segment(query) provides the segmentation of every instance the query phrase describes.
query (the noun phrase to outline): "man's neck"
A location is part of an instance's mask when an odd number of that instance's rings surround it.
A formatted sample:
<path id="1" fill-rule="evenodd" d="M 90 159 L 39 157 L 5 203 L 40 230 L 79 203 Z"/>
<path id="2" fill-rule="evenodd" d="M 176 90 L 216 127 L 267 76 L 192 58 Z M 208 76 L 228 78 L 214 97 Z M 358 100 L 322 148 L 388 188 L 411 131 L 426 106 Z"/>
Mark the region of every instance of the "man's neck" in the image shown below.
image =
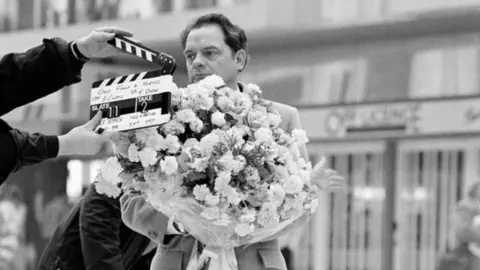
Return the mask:
<path id="1" fill-rule="evenodd" d="M 233 81 L 231 82 L 227 82 L 226 85 L 230 88 L 234 90 L 240 90 L 239 85 L 237 81 Z"/>

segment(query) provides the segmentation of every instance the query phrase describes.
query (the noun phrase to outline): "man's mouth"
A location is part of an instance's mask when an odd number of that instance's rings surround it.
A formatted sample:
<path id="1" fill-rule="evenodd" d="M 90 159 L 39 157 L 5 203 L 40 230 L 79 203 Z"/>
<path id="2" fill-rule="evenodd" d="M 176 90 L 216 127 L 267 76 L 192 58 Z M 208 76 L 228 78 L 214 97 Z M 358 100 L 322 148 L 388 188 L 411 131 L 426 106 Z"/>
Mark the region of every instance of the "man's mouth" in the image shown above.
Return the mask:
<path id="1" fill-rule="evenodd" d="M 196 82 L 200 81 L 205 78 L 209 76 L 209 74 L 197 74 L 199 75 L 195 75 L 193 78 L 193 81 Z"/>

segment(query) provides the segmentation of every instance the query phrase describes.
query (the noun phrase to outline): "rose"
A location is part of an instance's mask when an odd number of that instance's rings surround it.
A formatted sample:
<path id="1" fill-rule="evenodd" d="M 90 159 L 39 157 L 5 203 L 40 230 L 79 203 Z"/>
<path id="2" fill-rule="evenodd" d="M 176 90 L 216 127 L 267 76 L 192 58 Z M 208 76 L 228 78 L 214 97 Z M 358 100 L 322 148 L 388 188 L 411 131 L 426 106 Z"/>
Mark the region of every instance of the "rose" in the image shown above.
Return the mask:
<path id="1" fill-rule="evenodd" d="M 250 127 L 254 131 L 262 127 L 269 127 L 270 123 L 269 121 L 268 114 L 264 112 L 262 112 L 258 110 L 251 110 L 245 115 L 244 120 L 245 124 Z"/>

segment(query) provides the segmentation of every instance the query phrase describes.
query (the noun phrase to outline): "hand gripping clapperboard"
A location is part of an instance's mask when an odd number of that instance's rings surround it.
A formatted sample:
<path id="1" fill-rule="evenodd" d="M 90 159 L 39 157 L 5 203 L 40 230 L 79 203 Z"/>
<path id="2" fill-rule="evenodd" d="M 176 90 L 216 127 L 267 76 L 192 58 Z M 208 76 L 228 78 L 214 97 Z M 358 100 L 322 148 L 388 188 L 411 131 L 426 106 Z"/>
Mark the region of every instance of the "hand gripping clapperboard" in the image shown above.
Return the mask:
<path id="1" fill-rule="evenodd" d="M 92 84 L 90 104 L 90 119 L 94 117 L 100 109 L 102 112 L 102 120 L 97 130 L 120 131 L 125 131 L 160 125 L 170 120 L 171 93 L 167 87 L 161 87 L 171 82 L 171 76 L 165 75 L 173 75 L 176 68 L 176 63 L 174 58 L 167 54 L 158 52 L 122 36 L 117 36 L 108 43 L 119 49 L 133 55 L 160 66 L 160 69 L 149 71 L 96 81 Z"/>

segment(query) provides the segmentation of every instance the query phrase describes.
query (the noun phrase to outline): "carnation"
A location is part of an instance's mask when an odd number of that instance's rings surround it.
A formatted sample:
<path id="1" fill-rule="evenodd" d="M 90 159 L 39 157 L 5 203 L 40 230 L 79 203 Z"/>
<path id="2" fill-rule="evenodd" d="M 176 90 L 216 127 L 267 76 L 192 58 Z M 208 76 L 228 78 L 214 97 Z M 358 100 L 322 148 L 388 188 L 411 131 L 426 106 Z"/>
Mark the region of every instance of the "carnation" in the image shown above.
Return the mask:
<path id="1" fill-rule="evenodd" d="M 162 170 L 165 174 L 170 175 L 177 171 L 178 167 L 178 164 L 176 158 L 172 156 L 167 156 L 164 158 L 165 159 L 160 161 L 160 166 Z"/>
<path id="2" fill-rule="evenodd" d="M 308 142 L 309 140 L 306 134 L 305 130 L 299 129 L 294 129 L 292 132 L 292 138 L 300 144 L 304 144 Z"/>
<path id="3" fill-rule="evenodd" d="M 225 114 L 221 112 L 218 111 L 212 114 L 212 124 L 216 125 L 217 126 L 223 126 L 226 122 L 225 118 Z"/>

